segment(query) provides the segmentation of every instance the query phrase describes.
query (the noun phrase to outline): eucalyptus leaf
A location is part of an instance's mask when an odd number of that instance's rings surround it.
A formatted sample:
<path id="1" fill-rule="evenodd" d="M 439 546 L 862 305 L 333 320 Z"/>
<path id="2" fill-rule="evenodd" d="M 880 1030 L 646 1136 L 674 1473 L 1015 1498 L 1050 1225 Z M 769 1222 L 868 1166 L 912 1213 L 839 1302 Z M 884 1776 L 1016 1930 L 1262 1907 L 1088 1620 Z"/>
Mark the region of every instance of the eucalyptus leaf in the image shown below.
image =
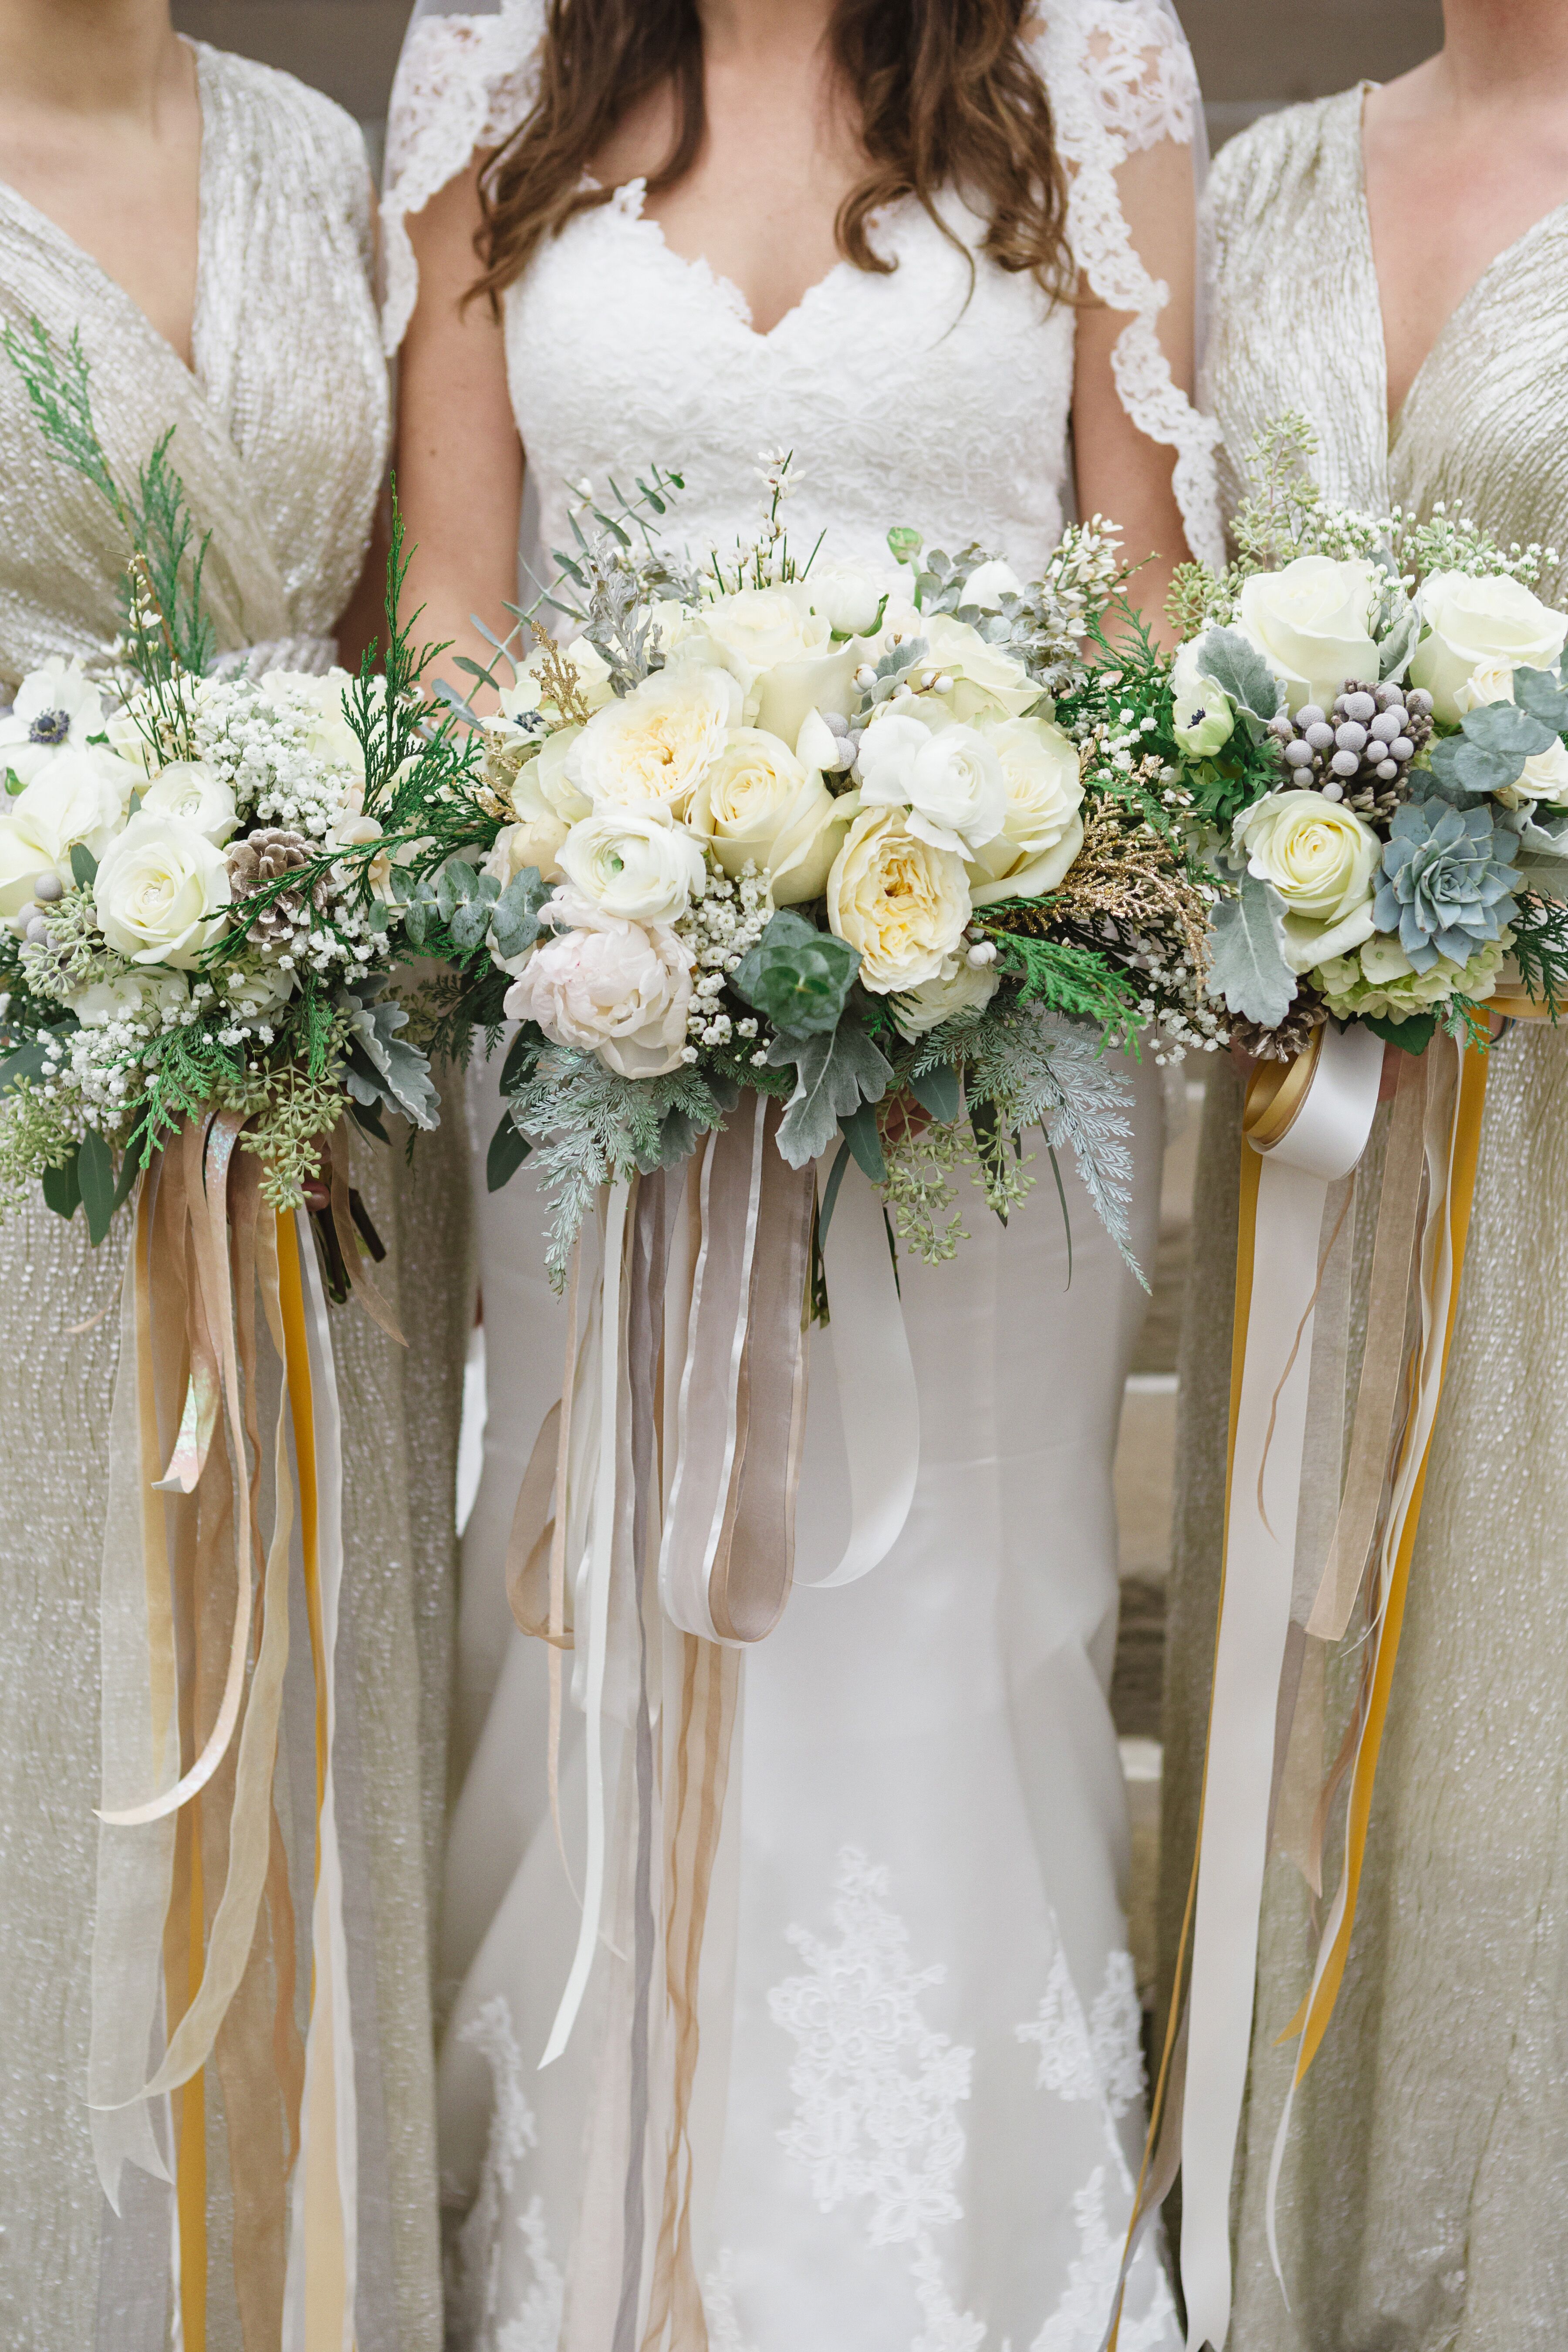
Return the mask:
<path id="1" fill-rule="evenodd" d="M 95 881 L 98 869 L 98 860 L 83 843 L 72 845 L 70 851 L 70 864 L 73 877 L 78 887 L 84 889 L 89 888 Z"/>
<path id="2" fill-rule="evenodd" d="M 436 899 L 442 918 L 449 922 L 458 908 L 479 897 L 479 876 L 473 867 L 461 858 L 452 857 L 442 868 L 436 881 Z"/>
<path id="3" fill-rule="evenodd" d="M 911 1076 L 908 1082 L 910 1090 L 924 1109 L 940 1124 L 952 1124 L 960 1118 L 962 1106 L 958 1073 L 952 1064 L 943 1063 Z"/>
<path id="4" fill-rule="evenodd" d="M 856 1016 L 847 1013 L 833 1031 L 774 1038 L 768 1050 L 768 1064 L 778 1068 L 795 1064 L 798 1081 L 782 1119 L 777 1139 L 781 1154 L 792 1167 L 803 1167 L 825 1152 L 843 1119 L 853 1115 L 862 1103 L 880 1100 L 893 1074 L 891 1066 Z"/>
<path id="5" fill-rule="evenodd" d="M 870 1104 L 863 1103 L 856 1111 L 839 1119 L 840 1128 L 857 1162 L 872 1183 L 880 1184 L 886 1181 L 887 1171 L 881 1139 L 874 1109 Z"/>
<path id="6" fill-rule="evenodd" d="M 490 928 L 490 907 L 484 901 L 476 898 L 468 900 L 455 909 L 449 919 L 448 929 L 454 947 L 461 953 L 468 953 L 483 945 Z"/>
<path id="7" fill-rule="evenodd" d="M 77 1168 L 78 1181 L 91 1245 L 98 1246 L 108 1234 L 115 1205 L 115 1175 L 111 1152 L 106 1139 L 98 1129 L 86 1129 L 78 1150 Z"/>
<path id="8" fill-rule="evenodd" d="M 1285 959 L 1282 924 L 1283 902 L 1274 887 L 1247 872 L 1242 876 L 1238 896 L 1222 902 L 1215 912 L 1211 930 L 1212 954 L 1208 988 L 1210 996 L 1223 1000 L 1228 1010 L 1268 1028 L 1283 1021 L 1296 992 L 1296 980 Z"/>
<path id="9" fill-rule="evenodd" d="M 1467 713 L 1461 722 L 1464 736 L 1472 743 L 1500 756 L 1525 759 L 1548 750 L 1555 739 L 1557 730 L 1510 701 L 1499 701 L 1482 705 Z"/>
<path id="10" fill-rule="evenodd" d="M 521 955 L 535 943 L 540 929 L 539 914 L 552 888 L 534 866 L 522 869 L 503 889 L 490 912 L 490 929 L 497 950 L 505 961 Z"/>
<path id="11" fill-rule="evenodd" d="M 1555 673 L 1521 667 L 1513 672 L 1513 702 L 1545 725 L 1554 736 L 1568 731 L 1568 695 Z"/>
<path id="12" fill-rule="evenodd" d="M 795 1037 L 831 1032 L 840 1019 L 861 961 L 858 950 L 831 933 L 822 931 L 791 909 L 782 909 L 774 914 L 762 938 L 741 961 L 730 982 L 734 991 L 763 1014 L 781 1033 Z"/>
<path id="13" fill-rule="evenodd" d="M 1277 714 L 1281 703 L 1282 687 L 1266 660 L 1237 629 L 1215 627 L 1208 630 L 1197 645 L 1196 658 L 1199 670 L 1222 688 L 1233 704 L 1266 723 Z"/>
<path id="14" fill-rule="evenodd" d="M 1471 740 L 1467 733 L 1445 738 L 1432 747 L 1429 771 L 1438 782 L 1453 790 L 1473 794 L 1502 791 L 1515 783 L 1523 772 L 1525 754 L 1497 751 Z"/>
<path id="15" fill-rule="evenodd" d="M 24 1081 L 36 1081 L 41 1076 L 47 1048 L 47 1041 L 39 1040 L 22 1046 L 0 1063 L 0 1097 L 9 1093 Z"/>
<path id="16" fill-rule="evenodd" d="M 500 1190 L 528 1158 L 532 1148 L 529 1139 L 521 1133 L 508 1110 L 503 1115 L 488 1148 L 486 1166 L 487 1191 L 492 1193 Z"/>

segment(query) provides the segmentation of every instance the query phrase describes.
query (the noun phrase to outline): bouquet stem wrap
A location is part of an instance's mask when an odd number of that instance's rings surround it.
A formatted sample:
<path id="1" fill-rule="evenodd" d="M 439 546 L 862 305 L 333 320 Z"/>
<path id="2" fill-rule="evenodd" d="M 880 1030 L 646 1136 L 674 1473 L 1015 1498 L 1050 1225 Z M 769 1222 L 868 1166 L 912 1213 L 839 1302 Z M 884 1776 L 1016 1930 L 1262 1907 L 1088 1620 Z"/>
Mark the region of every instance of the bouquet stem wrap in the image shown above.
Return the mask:
<path id="1" fill-rule="evenodd" d="M 334 1666 L 343 1561 L 339 1412 L 326 1300 L 307 1225 L 262 1203 L 259 1161 L 238 1149 L 239 1121 L 222 1114 L 190 1122 L 141 1180 L 123 1291 L 101 1586 L 103 1771 L 89 2081 L 96 2158 L 105 2191 L 118 2210 L 127 2161 L 174 2185 L 177 2303 L 186 2347 L 205 2341 L 207 2066 L 215 2063 L 226 2126 L 237 2298 L 247 2351 L 341 2352 L 353 2342 L 356 2160 L 353 2059 L 334 1779 Z M 293 1609 L 303 1603 L 314 1692 L 310 1818 L 294 1831 L 310 1843 L 310 1994 L 303 2033 L 297 2015 L 299 1927 L 276 1779 Z M 340 1136 L 331 1171 L 340 1245 L 378 1320 L 392 1326 L 358 1274 Z M 263 1445 L 263 1401 L 276 1389 L 269 1449 Z"/>
<path id="2" fill-rule="evenodd" d="M 816 1171 L 792 1169 L 775 1148 L 780 1105 L 757 1094 L 683 1166 L 608 1187 L 599 1202 L 597 1281 L 572 1267 L 563 1399 L 545 1420 L 521 1492 L 509 1555 L 509 1589 L 519 1624 L 551 1643 L 551 1789 L 555 1795 L 564 1654 L 572 1650 L 587 1737 L 587 1823 L 581 1933 L 542 2064 L 564 2050 L 595 1970 L 601 1977 L 584 2195 L 572 2259 L 562 2342 L 567 2352 L 685 2352 L 706 2342 L 695 2247 L 714 2155 L 700 2117 L 720 2115 L 737 1824 L 731 1794 L 744 1649 L 774 1627 L 789 1595 L 806 1402 L 807 1314 Z M 826 1250 L 851 1463 L 854 1520 L 844 1561 L 825 1582 L 847 1581 L 884 1558 L 907 1517 L 920 1452 L 913 1375 L 877 1197 L 864 1179 L 845 1185 Z"/>
<path id="3" fill-rule="evenodd" d="M 1264 1064 L 1255 1074 L 1245 1108 L 1225 1557 L 1199 1835 L 1168 2033 L 1122 2277 L 1146 2221 L 1183 2173 L 1182 2268 L 1191 2352 L 1226 2347 L 1231 2308 L 1230 2201 L 1235 2147 L 1249 2060 L 1263 1877 L 1271 1847 L 1284 1847 L 1320 1894 L 1329 1814 L 1349 1783 L 1343 1868 L 1322 1919 L 1310 1992 L 1289 2029 L 1299 2046 L 1294 2079 L 1276 2140 L 1269 2185 L 1269 2235 L 1293 2097 L 1329 2026 L 1346 1962 L 1429 1450 L 1457 1310 L 1484 1099 L 1487 1055 L 1439 1034 L 1420 1058 L 1402 1056 L 1379 1193 L 1360 1207 L 1375 1220 L 1363 1353 L 1347 1442 L 1345 1413 L 1354 1194 L 1376 1108 L 1383 1045 L 1371 1031 L 1318 1029 L 1312 1050 L 1287 1066 Z M 1323 1771 L 1324 1664 L 1363 1595 L 1367 1631 L 1359 1693 L 1340 1753 Z M 1105 2343 L 1117 2344 L 1121 2289 Z M 1190 1948 L 1190 1991 L 1180 1998 Z"/>

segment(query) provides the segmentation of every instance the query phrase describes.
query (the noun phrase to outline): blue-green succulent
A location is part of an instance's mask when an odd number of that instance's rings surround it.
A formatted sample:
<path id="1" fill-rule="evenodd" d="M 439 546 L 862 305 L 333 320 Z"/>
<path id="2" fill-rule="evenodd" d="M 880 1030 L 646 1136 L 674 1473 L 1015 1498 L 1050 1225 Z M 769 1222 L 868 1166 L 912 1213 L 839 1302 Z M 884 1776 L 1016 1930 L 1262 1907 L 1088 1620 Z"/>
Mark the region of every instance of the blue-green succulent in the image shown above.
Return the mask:
<path id="1" fill-rule="evenodd" d="M 1519 914 L 1511 891 L 1516 884 L 1517 835 L 1494 824 L 1492 812 L 1485 803 L 1458 809 L 1444 798 L 1407 803 L 1394 813 L 1373 910 L 1379 930 L 1395 933 L 1415 971 L 1425 971 L 1442 956 L 1462 965 L 1480 944 L 1497 939 L 1504 925 Z"/>

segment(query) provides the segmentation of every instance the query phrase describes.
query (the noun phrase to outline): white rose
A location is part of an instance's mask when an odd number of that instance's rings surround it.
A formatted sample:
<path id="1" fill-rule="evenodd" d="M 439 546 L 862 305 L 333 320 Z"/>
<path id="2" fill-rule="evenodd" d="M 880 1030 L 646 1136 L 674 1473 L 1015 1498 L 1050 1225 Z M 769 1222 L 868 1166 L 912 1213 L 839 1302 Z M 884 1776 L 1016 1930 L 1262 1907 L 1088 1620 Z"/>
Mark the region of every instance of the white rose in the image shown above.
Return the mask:
<path id="1" fill-rule="evenodd" d="M 933 847 L 959 854 L 971 853 L 1000 834 L 1007 813 L 1007 791 L 998 753 L 976 729 L 961 723 L 933 726 L 883 706 L 886 713 L 867 729 L 859 749 L 860 797 L 863 806 L 909 807 L 908 829 Z"/>
<path id="2" fill-rule="evenodd" d="M 701 849 L 691 835 L 664 815 L 606 808 L 573 826 L 560 853 L 561 870 L 578 893 L 606 916 L 638 923 L 660 924 L 676 921 L 702 892 L 705 870 Z"/>
<path id="3" fill-rule="evenodd" d="M 1373 935 L 1375 926 L 1371 909 L 1383 845 L 1372 827 L 1353 813 L 1311 791 L 1289 790 L 1274 793 L 1237 819 L 1236 839 L 1247 851 L 1249 873 L 1272 884 L 1285 903 L 1286 961 L 1296 972 L 1350 951 Z"/>
<path id="4" fill-rule="evenodd" d="M 165 963 L 180 969 L 194 969 L 202 950 L 222 931 L 232 896 L 225 854 L 203 835 L 178 819 L 142 813 L 132 818 L 100 861 L 93 894 L 100 927 L 110 946 L 135 963 Z"/>
<path id="5" fill-rule="evenodd" d="M 1019 594 L 1024 584 L 1004 559 L 993 559 L 978 565 L 965 579 L 961 602 L 988 611 L 999 611 L 1003 594 Z"/>
<path id="6" fill-rule="evenodd" d="M 1190 759 L 1211 758 L 1229 739 L 1235 729 L 1235 714 L 1228 698 L 1215 681 L 1200 669 L 1196 641 L 1190 641 L 1181 646 L 1173 663 L 1173 732 L 1178 745 Z"/>
<path id="7" fill-rule="evenodd" d="M 565 930 L 533 952 L 524 971 L 507 992 L 504 1008 L 510 1018 L 533 1021 L 557 1043 L 596 1054 L 605 1066 L 632 1080 L 667 1075 L 680 1066 L 692 993 L 690 950 L 668 929 L 617 921 Z"/>
<path id="8" fill-rule="evenodd" d="M 152 814 L 180 818 L 219 846 L 231 838 L 238 821 L 233 791 L 205 761 L 176 762 L 162 770 L 143 793 L 142 808 Z"/>
<path id="9" fill-rule="evenodd" d="M 1417 601 L 1426 632 L 1411 662 L 1412 683 L 1432 695 L 1436 717 L 1452 724 L 1464 714 L 1458 696 L 1480 667 L 1550 668 L 1558 661 L 1568 635 L 1568 619 L 1542 604 L 1520 582 L 1505 575 L 1471 576 L 1452 572 L 1431 575 L 1422 585 Z"/>
<path id="10" fill-rule="evenodd" d="M 597 808 L 659 807 L 673 814 L 682 814 L 704 772 L 719 755 L 731 730 L 742 722 L 742 694 L 736 681 L 726 670 L 710 665 L 680 664 L 654 674 L 628 694 L 595 713 L 572 745 L 565 761 L 565 775 Z"/>
<path id="11" fill-rule="evenodd" d="M 363 747 L 349 722 L 344 707 L 344 697 L 356 683 L 347 670 L 334 667 L 322 675 L 276 670 L 263 674 L 261 689 L 285 701 L 291 699 L 306 704 L 310 717 L 305 732 L 307 749 L 325 763 L 346 766 L 363 776 Z"/>
<path id="12" fill-rule="evenodd" d="M 841 636 L 864 636 L 874 631 L 888 589 L 869 570 L 847 561 L 821 560 L 814 562 L 804 583 L 814 612 L 826 618 L 833 632 Z"/>
<path id="13" fill-rule="evenodd" d="M 35 870 L 52 869 L 68 884 L 71 878 L 69 856 L 72 845 L 84 845 L 95 858 L 102 858 L 121 824 L 124 804 L 121 785 L 125 764 L 97 747 L 62 751 L 10 804 L 13 821 L 41 851 Z"/>
<path id="14" fill-rule="evenodd" d="M 1535 801 L 1561 804 L 1568 802 L 1568 750 L 1559 738 L 1546 751 L 1527 759 L 1522 773 L 1512 792 L 1519 796 L 1527 795 Z"/>
<path id="15" fill-rule="evenodd" d="M 532 866 L 544 880 L 552 882 L 560 880 L 559 852 L 571 829 L 563 821 L 552 817 L 524 819 L 502 828 L 484 861 L 480 871 L 495 879 L 503 890 L 521 873 Z"/>
<path id="16" fill-rule="evenodd" d="M 0 816 L 0 918 L 12 919 L 32 899 L 36 883 L 42 874 L 53 875 L 55 866 L 31 832 L 9 816 Z"/>
<path id="17" fill-rule="evenodd" d="M 1083 824 L 1079 812 L 1084 794 L 1077 750 L 1056 722 L 1034 718 L 982 723 L 981 732 L 999 761 L 1006 796 L 1006 809 L 997 835 L 975 850 L 970 870 L 972 904 L 979 907 L 1014 897 L 1035 897 L 1058 887 L 1083 846 Z"/>
<path id="18" fill-rule="evenodd" d="M 100 693 L 87 678 L 79 660 L 51 656 L 20 683 L 11 713 L 0 720 L 0 778 L 8 767 L 26 785 L 67 745 L 79 750 L 104 727 Z"/>
<path id="19" fill-rule="evenodd" d="M 994 965 L 972 966 L 963 955 L 949 957 L 935 978 L 893 998 L 890 1008 L 896 1026 L 910 1041 L 961 1013 L 984 1009 L 1000 983 Z"/>
<path id="20" fill-rule="evenodd" d="M 736 729 L 693 795 L 687 820 L 693 831 L 710 839 L 719 862 L 728 876 L 737 877 L 749 861 L 768 876 L 773 905 L 791 906 L 821 896 L 849 817 L 823 782 L 776 737 L 758 729 Z"/>
<path id="21" fill-rule="evenodd" d="M 861 952 L 859 977 L 867 989 L 879 993 L 910 991 L 937 977 L 957 949 L 972 910 L 963 858 L 955 853 L 934 847 L 910 832 L 900 811 L 872 806 L 857 815 L 828 877 L 826 896 L 830 929 Z"/>
<path id="22" fill-rule="evenodd" d="M 1504 659 L 1480 662 L 1462 684 L 1454 690 L 1454 707 L 1460 716 L 1476 708 L 1500 701 L 1513 700 L 1514 664 Z"/>
<path id="23" fill-rule="evenodd" d="M 942 613 L 923 618 L 920 629 L 928 645 L 931 667 L 954 678 L 953 691 L 943 698 L 956 718 L 966 720 L 990 706 L 1010 716 L 1021 716 L 1041 699 L 1042 689 L 1031 679 L 1022 660 L 1005 647 L 992 645 L 971 625 Z"/>
<path id="24" fill-rule="evenodd" d="M 719 596 L 702 609 L 701 626 L 733 658 L 742 684 L 749 688 L 760 674 L 777 666 L 818 657 L 828 650 L 832 625 L 826 611 L 815 609 L 814 584 L 809 580 L 765 589 L 750 589 Z"/>
<path id="25" fill-rule="evenodd" d="M 1328 709 L 1349 679 L 1376 679 L 1380 661 L 1369 630 L 1379 582 L 1375 566 L 1362 558 L 1340 562 L 1311 554 L 1297 559 L 1279 572 L 1256 574 L 1243 584 L 1237 627 L 1284 683 L 1289 709 L 1293 713 L 1310 703 Z"/>

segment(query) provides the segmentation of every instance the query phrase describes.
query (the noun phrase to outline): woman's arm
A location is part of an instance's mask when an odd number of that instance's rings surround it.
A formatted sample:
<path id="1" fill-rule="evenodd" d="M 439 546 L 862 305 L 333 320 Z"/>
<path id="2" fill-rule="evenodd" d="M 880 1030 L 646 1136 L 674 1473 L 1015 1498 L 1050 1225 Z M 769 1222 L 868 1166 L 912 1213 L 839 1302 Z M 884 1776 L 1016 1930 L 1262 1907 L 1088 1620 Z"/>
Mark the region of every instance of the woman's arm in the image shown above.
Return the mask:
<path id="1" fill-rule="evenodd" d="M 1079 509 L 1084 519 L 1100 512 L 1121 528 L 1125 558 L 1142 566 L 1129 584 L 1129 599 L 1160 643 L 1174 642 L 1163 615 L 1173 570 L 1190 556 L 1172 482 L 1175 453 L 1169 446 L 1148 439 L 1128 415 L 1114 380 L 1111 353 L 1131 315 L 1110 310 L 1089 297 L 1078 312 L 1072 417 Z M 1116 173 L 1121 204 L 1140 258 L 1152 279 L 1163 280 L 1170 293 L 1156 329 L 1176 388 L 1191 397 L 1194 374 L 1194 200 L 1190 149 L 1163 140 L 1130 156 Z"/>
<path id="2" fill-rule="evenodd" d="M 477 164 L 443 188 L 407 226 L 419 269 L 419 297 L 402 351 L 396 469 L 398 497 L 413 552 L 405 594 L 405 612 L 425 607 L 417 634 L 488 665 L 493 651 L 471 623 L 476 613 L 500 638 L 514 625 L 503 604 L 518 597 L 517 558 L 523 457 L 508 387 L 502 326 L 487 300 L 461 303 L 479 269 L 473 242 L 481 219 Z M 459 683 L 448 653 L 441 667 Z"/>

